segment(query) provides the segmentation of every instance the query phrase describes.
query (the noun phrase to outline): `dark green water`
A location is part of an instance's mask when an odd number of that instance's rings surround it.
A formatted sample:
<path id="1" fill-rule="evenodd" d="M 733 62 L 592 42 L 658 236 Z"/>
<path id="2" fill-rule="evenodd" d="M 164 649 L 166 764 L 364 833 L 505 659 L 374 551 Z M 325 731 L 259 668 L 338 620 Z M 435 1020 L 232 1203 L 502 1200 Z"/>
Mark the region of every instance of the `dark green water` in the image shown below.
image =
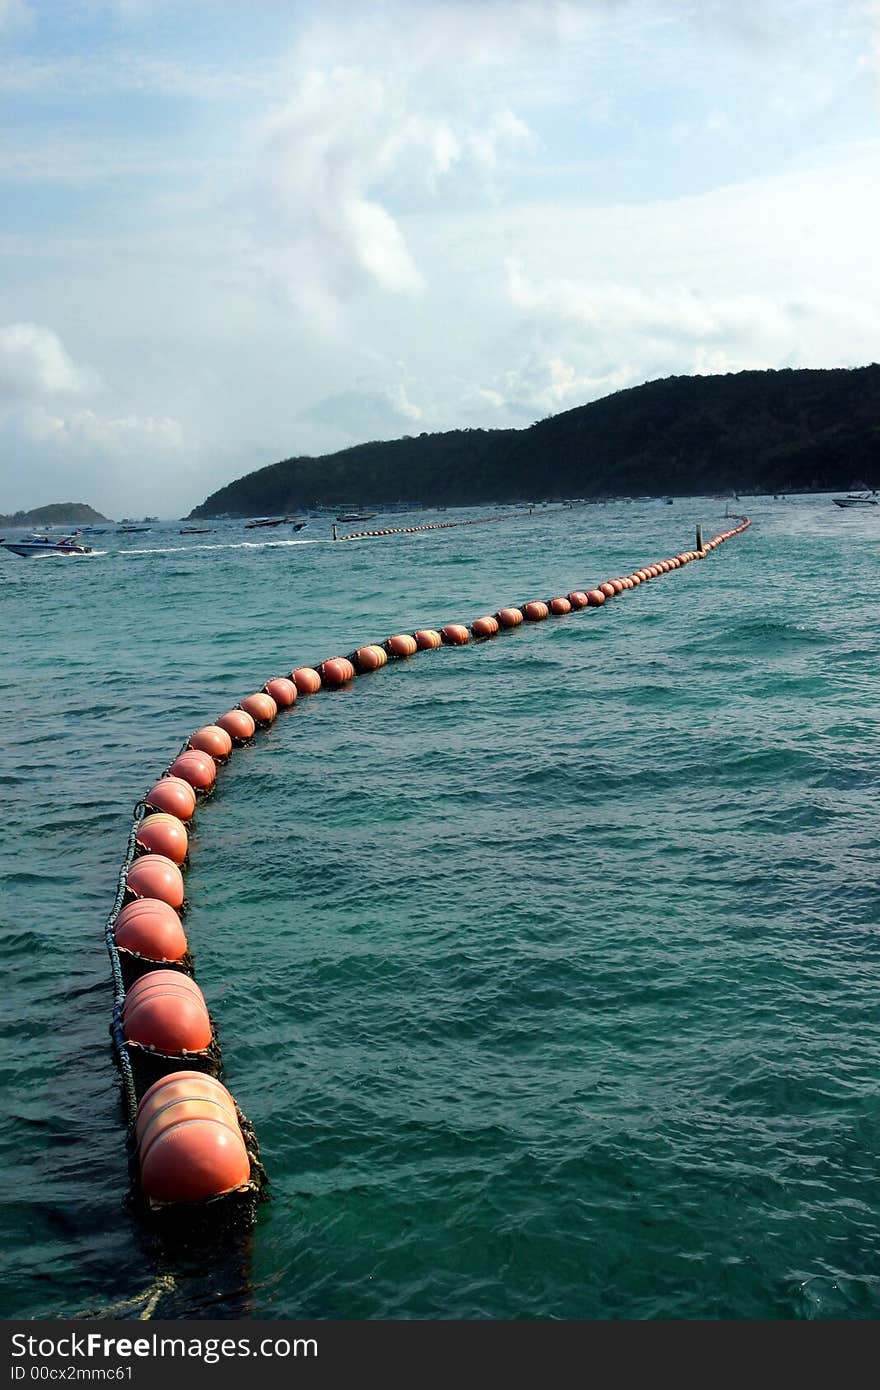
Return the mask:
<path id="1" fill-rule="evenodd" d="M 272 1188 L 246 1249 L 161 1250 L 127 1210 L 123 1119 L 107 1030 L 112 992 L 102 933 L 136 800 L 191 731 L 276 674 L 415 626 L 470 620 L 501 605 L 590 585 L 691 545 L 695 520 L 708 536 L 730 525 L 718 500 L 539 510 L 506 523 L 334 547 L 317 521 L 297 544 L 247 544 L 240 526 L 188 542 L 170 525 L 146 536 L 104 537 L 109 553 L 79 560 L 0 558 L 4 725 L 2 1115 L 3 1315 L 38 1317 L 92 1312 L 141 1293 L 162 1267 L 178 1279 L 158 1315 L 365 1318 L 851 1318 L 880 1316 L 880 945 L 877 876 L 880 516 L 813 499 L 749 501 L 754 527 L 705 559 L 593 609 L 471 647 L 430 652 L 297 706 L 221 772 L 218 794 L 199 811 L 187 884 L 197 976 L 221 1031 L 227 1082 L 257 1129 Z"/>

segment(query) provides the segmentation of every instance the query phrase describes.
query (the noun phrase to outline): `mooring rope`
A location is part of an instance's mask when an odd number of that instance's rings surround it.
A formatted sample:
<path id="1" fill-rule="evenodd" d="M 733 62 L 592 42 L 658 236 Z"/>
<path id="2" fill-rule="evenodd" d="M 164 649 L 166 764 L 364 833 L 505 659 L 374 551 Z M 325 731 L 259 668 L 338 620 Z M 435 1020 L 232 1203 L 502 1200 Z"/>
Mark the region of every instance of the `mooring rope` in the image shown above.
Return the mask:
<path id="1" fill-rule="evenodd" d="M 124 1317 L 144 1305 L 136 1320 L 151 1320 L 160 1299 L 166 1294 L 174 1290 L 176 1286 L 175 1278 L 168 1273 L 158 1276 L 151 1286 L 140 1294 L 109 1305 L 97 1311 L 74 1315 L 78 1320 L 95 1319 L 108 1319 L 114 1317 Z"/>

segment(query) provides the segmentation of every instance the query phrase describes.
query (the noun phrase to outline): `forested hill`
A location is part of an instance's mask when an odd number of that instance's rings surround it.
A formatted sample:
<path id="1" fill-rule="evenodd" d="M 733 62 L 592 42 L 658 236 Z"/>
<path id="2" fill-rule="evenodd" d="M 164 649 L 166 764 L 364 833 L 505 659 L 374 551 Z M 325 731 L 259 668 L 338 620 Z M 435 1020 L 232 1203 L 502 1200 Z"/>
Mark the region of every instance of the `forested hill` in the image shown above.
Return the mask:
<path id="1" fill-rule="evenodd" d="M 87 504 L 71 502 L 49 504 L 26 511 L 19 511 L 12 514 L 0 515 L 0 525 L 6 527 L 59 525 L 83 525 L 106 521 L 107 518 Z"/>
<path id="2" fill-rule="evenodd" d="M 562 498 L 704 493 L 817 491 L 880 486 L 880 365 L 852 369 L 751 371 L 716 376 L 670 377 L 625 390 L 538 422 L 525 430 L 460 430 L 358 445 L 325 457 L 292 457 L 259 469 L 217 491 L 191 513 L 192 517 L 281 513 L 318 505 L 411 503 L 449 505 Z"/>

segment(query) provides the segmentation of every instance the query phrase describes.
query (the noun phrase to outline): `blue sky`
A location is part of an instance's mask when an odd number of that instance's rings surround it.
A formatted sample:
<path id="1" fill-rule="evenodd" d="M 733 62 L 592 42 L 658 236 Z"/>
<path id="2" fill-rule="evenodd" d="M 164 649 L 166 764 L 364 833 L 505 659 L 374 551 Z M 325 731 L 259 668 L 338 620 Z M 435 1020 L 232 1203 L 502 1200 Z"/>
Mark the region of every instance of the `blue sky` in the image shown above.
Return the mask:
<path id="1" fill-rule="evenodd" d="M 433 0 L 311 4 L 268 0 L 0 0 L 0 186 L 0 512 L 65 499 L 88 501 L 109 514 L 182 515 L 218 485 L 283 456 L 324 453 L 362 440 L 464 426 L 517 426 L 656 376 L 760 367 L 860 365 L 880 358 L 880 271 L 875 246 L 880 218 L 880 6 L 872 0 L 541 0 Z"/>

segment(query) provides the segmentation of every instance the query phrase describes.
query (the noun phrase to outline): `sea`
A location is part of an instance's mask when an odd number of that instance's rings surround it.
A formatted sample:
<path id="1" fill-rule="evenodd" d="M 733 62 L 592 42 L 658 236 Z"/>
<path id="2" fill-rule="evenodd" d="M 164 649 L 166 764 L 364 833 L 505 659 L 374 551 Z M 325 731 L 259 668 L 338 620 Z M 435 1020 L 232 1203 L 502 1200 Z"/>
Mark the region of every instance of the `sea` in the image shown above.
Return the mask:
<path id="1" fill-rule="evenodd" d="M 702 498 L 378 514 L 371 527 L 419 526 L 505 513 L 504 520 L 334 544 L 329 513 L 295 534 L 215 521 L 213 535 L 181 536 L 179 522 L 153 523 L 150 533 L 93 535 L 94 555 L 26 560 L 0 552 L 2 699 L 2 1040 L 0 1313 L 7 1318 L 132 1317 L 149 1305 L 157 1318 L 460 1319 L 855 1319 L 880 1317 L 880 612 L 880 507 L 843 511 L 821 496 Z M 470 621 L 499 607 L 588 587 L 706 540 L 747 512 L 753 526 L 704 558 L 605 603 L 464 647 L 429 651 L 300 702 L 231 758 L 193 824 L 186 924 L 199 982 L 218 1025 L 226 1082 L 256 1130 L 270 1185 L 252 1226 L 170 1241 L 131 1205 L 120 1082 L 108 1033 L 113 993 L 103 935 L 136 804 L 190 734 L 276 675 L 418 627 Z"/>

